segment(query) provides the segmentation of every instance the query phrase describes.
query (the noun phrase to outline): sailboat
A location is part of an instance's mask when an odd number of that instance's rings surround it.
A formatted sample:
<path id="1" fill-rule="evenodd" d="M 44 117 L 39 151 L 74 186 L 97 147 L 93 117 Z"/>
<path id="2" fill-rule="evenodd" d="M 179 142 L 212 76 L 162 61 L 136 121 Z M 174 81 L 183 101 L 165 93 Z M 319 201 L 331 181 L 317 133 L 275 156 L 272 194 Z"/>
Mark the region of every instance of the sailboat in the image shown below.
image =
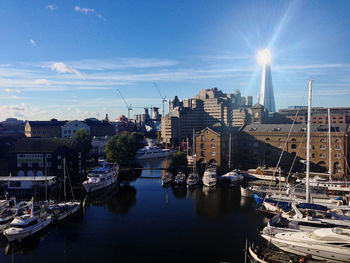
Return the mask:
<path id="1" fill-rule="evenodd" d="M 162 185 L 162 186 L 166 186 L 171 183 L 174 179 L 174 175 L 171 173 L 166 169 L 164 173 L 163 173 L 161 177 Z M 167 163 L 168 157 L 166 153 L 166 155 L 166 166 L 168 165 Z M 167 149 L 167 143 L 166 145 L 166 151 Z"/>
<path id="2" fill-rule="evenodd" d="M 309 80 L 309 94 L 308 111 L 307 134 L 306 168 L 306 202 L 299 204 L 299 208 L 295 203 L 290 203 L 292 209 L 287 213 L 280 214 L 287 219 L 293 222 L 299 226 L 301 230 L 308 230 L 316 228 L 340 226 L 345 227 L 350 227 L 350 217 L 337 215 L 333 213 L 326 211 L 329 208 L 320 206 L 311 202 L 309 179 L 310 175 L 310 141 L 311 133 L 310 129 L 311 125 L 311 102 L 312 80 Z M 264 206 L 268 209 L 273 210 L 280 204 L 286 203 L 279 200 L 267 200 Z M 267 226 L 263 231 L 264 235 L 262 235 L 265 239 L 269 240 L 277 234 L 270 231 L 272 226 Z M 281 250 L 285 249 L 282 245 Z M 281 230 L 282 234 L 285 231 Z M 286 231 L 289 231 L 287 227 Z M 276 244 L 278 247 L 278 242 Z"/>
<path id="3" fill-rule="evenodd" d="M 244 178 L 242 174 L 241 176 L 239 169 L 238 171 L 237 169 L 231 170 L 231 134 L 230 132 L 229 139 L 229 155 L 228 162 L 229 172 L 225 174 L 220 177 L 221 181 L 226 182 L 227 182 L 229 186 L 235 186 L 242 182 Z"/>
<path id="4" fill-rule="evenodd" d="M 192 167 L 192 173 L 190 173 L 186 181 L 188 187 L 193 186 L 197 184 L 198 184 L 199 180 L 199 176 L 197 172 L 196 171 L 196 159 L 195 146 L 195 142 L 194 129 L 193 132 L 193 137 L 192 154 L 192 158 L 193 162 Z"/>
<path id="5" fill-rule="evenodd" d="M 80 207 L 80 202 L 75 201 L 67 202 L 66 199 L 67 195 L 66 190 L 66 172 L 69 172 L 68 171 L 65 158 L 63 160 L 63 170 L 64 198 L 64 202 L 62 202 L 52 205 L 49 206 L 48 209 L 53 215 L 53 221 L 56 222 L 60 222 L 75 214 L 76 214 L 80 211 L 81 205 Z M 72 196 L 73 200 L 75 199 L 69 175 L 68 173 L 68 178 Z"/>

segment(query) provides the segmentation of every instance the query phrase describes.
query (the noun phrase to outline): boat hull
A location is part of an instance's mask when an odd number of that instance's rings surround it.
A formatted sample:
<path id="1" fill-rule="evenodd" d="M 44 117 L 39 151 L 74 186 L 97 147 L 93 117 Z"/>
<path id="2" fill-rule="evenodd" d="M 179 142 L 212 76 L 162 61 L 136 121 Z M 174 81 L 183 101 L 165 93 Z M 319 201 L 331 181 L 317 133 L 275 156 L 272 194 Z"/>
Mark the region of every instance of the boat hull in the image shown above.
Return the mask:
<path id="1" fill-rule="evenodd" d="M 108 186 L 117 182 L 117 177 L 111 177 L 113 178 L 109 178 L 102 182 L 96 183 L 92 183 L 84 182 L 83 184 L 84 188 L 88 193 L 92 192 L 108 187 Z"/>
<path id="2" fill-rule="evenodd" d="M 51 222 L 51 218 L 47 218 L 31 228 L 20 231 L 15 231 L 11 228 L 8 229 L 4 231 L 4 235 L 5 235 L 9 242 L 20 241 L 30 236 L 31 236 L 47 227 Z"/>

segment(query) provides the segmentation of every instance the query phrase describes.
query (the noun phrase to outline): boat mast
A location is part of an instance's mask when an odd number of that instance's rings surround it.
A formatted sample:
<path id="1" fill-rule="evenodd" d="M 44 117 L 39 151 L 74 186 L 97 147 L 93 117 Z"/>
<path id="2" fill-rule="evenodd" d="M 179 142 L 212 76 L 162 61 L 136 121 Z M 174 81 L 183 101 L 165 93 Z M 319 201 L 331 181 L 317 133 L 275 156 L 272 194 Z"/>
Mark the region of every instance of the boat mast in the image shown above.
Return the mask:
<path id="1" fill-rule="evenodd" d="M 231 133 L 230 131 L 229 138 L 229 161 L 228 166 L 229 164 L 229 172 L 231 169 Z"/>
<path id="2" fill-rule="evenodd" d="M 45 153 L 45 199 L 47 202 L 47 186 L 48 188 L 47 181 L 47 157 Z"/>
<path id="3" fill-rule="evenodd" d="M 330 108 L 328 108 L 328 133 L 329 149 L 329 172 L 328 170 L 329 174 L 329 180 L 332 180 L 332 155 L 331 138 L 331 119 Z"/>
<path id="4" fill-rule="evenodd" d="M 66 203 L 66 161 L 64 157 L 63 162 L 63 171 L 64 181 L 63 179 L 64 183 L 64 200 Z"/>
<path id="5" fill-rule="evenodd" d="M 307 150 L 306 155 L 307 153 L 306 164 L 306 201 L 307 203 L 310 202 L 310 191 L 309 187 L 310 167 L 310 145 L 311 125 L 311 102 L 312 88 L 312 84 L 313 80 L 309 80 L 309 89 L 308 106 L 308 110 L 307 129 Z"/>
<path id="6" fill-rule="evenodd" d="M 193 128 L 193 143 L 192 152 L 193 168 L 194 169 L 193 173 L 196 173 L 196 160 L 195 156 L 196 158 L 195 145 L 195 131 Z"/>

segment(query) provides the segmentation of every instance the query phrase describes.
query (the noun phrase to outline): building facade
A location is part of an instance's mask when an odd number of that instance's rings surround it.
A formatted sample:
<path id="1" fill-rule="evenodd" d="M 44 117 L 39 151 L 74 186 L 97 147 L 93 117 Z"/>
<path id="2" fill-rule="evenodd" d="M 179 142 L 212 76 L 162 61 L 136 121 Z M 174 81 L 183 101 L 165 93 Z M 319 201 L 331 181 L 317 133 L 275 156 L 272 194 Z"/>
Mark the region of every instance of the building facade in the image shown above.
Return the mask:
<path id="1" fill-rule="evenodd" d="M 306 124 L 272 124 L 263 124 L 261 125 L 248 125 L 241 130 L 239 142 L 239 156 L 237 156 L 241 165 L 246 168 L 253 168 L 257 166 L 266 164 L 274 166 L 278 164 L 286 171 L 302 171 L 305 169 L 306 151 Z M 327 173 L 331 165 L 332 173 L 335 177 L 340 178 L 344 175 L 348 177 L 348 165 L 349 159 L 348 155 L 349 149 L 349 125 L 340 124 L 331 130 L 331 164 L 329 161 L 329 152 L 328 129 L 326 125 L 318 125 L 312 125 L 311 135 L 310 156 L 311 171 Z"/>
<path id="2" fill-rule="evenodd" d="M 77 130 L 83 129 L 87 130 L 90 135 L 90 128 L 86 123 L 76 120 L 72 121 L 70 121 L 65 123 L 61 128 L 61 137 L 64 138 L 74 138 L 74 135 Z"/>
<path id="3" fill-rule="evenodd" d="M 215 125 L 219 125 L 223 127 L 233 127 L 233 110 L 242 107 L 252 107 L 252 97 L 242 97 L 238 89 L 233 93 L 224 93 L 216 88 L 202 90 L 193 98 L 187 99 L 180 101 L 177 96 L 173 100 L 169 102 L 169 114 L 168 118 L 162 118 L 163 123 L 162 124 L 162 137 L 164 141 L 176 141 L 180 142 L 192 137 L 193 130 L 198 131 L 207 127 L 214 127 Z M 178 118 L 177 122 L 171 118 Z"/>
<path id="4" fill-rule="evenodd" d="M 9 152 L 9 168 L 12 176 L 44 176 L 47 170 L 47 176 L 55 176 L 62 175 L 63 159 L 65 158 L 66 162 L 71 178 L 83 175 L 85 170 L 84 163 L 85 158 L 83 154 L 82 146 L 77 141 L 73 139 L 49 138 L 25 138 L 17 141 Z"/>
<path id="5" fill-rule="evenodd" d="M 25 127 L 25 136 L 27 137 L 48 138 L 61 138 L 62 136 L 61 131 L 62 133 L 62 129 L 61 127 L 68 121 L 59 121 L 55 119 L 53 119 L 49 121 L 27 121 Z"/>

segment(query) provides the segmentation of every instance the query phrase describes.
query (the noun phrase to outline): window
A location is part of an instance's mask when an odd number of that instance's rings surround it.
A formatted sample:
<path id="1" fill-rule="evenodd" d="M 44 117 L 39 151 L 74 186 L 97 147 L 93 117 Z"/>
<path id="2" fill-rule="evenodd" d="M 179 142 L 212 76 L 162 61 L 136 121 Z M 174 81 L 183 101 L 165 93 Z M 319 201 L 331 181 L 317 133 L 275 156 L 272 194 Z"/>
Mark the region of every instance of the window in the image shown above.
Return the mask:
<path id="1" fill-rule="evenodd" d="M 204 148 L 204 143 L 201 143 L 200 146 L 201 150 L 205 149 Z"/>
<path id="2" fill-rule="evenodd" d="M 320 145 L 320 149 L 322 150 L 326 149 L 326 146 L 324 145 Z"/>
<path id="3" fill-rule="evenodd" d="M 283 148 L 283 144 L 279 143 L 278 146 L 279 148 Z"/>
<path id="4" fill-rule="evenodd" d="M 341 149 L 339 145 L 335 145 L 335 150 L 340 150 Z"/>
<path id="5" fill-rule="evenodd" d="M 57 159 L 62 159 L 62 157 L 63 156 L 59 155 L 58 154 Z"/>
<path id="6" fill-rule="evenodd" d="M 200 140 L 202 143 L 204 140 L 204 136 L 202 134 Z"/>
<path id="7" fill-rule="evenodd" d="M 274 128 L 273 131 L 280 131 L 282 129 L 278 127 L 279 128 Z"/>
<path id="8" fill-rule="evenodd" d="M 46 158 L 51 158 L 51 154 L 46 154 Z"/>
<path id="9" fill-rule="evenodd" d="M 212 137 L 211 142 L 214 142 L 216 140 L 213 138 Z"/>
<path id="10" fill-rule="evenodd" d="M 51 167 L 51 162 L 47 162 L 47 167 Z"/>
<path id="11" fill-rule="evenodd" d="M 267 138 L 264 140 L 269 141 L 270 141 L 270 138 Z"/>
<path id="12" fill-rule="evenodd" d="M 294 138 L 292 138 L 291 141 L 294 142 L 297 140 Z"/>
<path id="13" fill-rule="evenodd" d="M 62 167 L 63 166 L 59 165 L 58 164 L 57 169 L 61 169 Z"/>
<path id="14" fill-rule="evenodd" d="M 311 145 L 311 149 L 314 150 L 315 149 L 315 145 Z"/>
<path id="15" fill-rule="evenodd" d="M 338 143 L 341 141 L 338 139 L 336 139 L 335 142 Z"/>
<path id="16" fill-rule="evenodd" d="M 204 151 L 201 151 L 201 156 L 204 157 L 205 157 L 205 155 Z"/>
<path id="17" fill-rule="evenodd" d="M 10 181 L 10 187 L 21 187 L 21 182 L 19 181 Z"/>
<path id="18" fill-rule="evenodd" d="M 291 149 L 296 149 L 296 147 L 297 149 L 296 144 L 292 144 L 291 147 Z"/>
<path id="19" fill-rule="evenodd" d="M 320 158 L 325 158 L 326 156 L 326 154 L 325 153 L 321 153 L 320 156 Z"/>
<path id="20" fill-rule="evenodd" d="M 323 138 L 319 141 L 321 142 L 325 142 L 327 141 Z"/>
<path id="21" fill-rule="evenodd" d="M 211 144 L 211 148 L 215 148 L 215 144 Z"/>
<path id="22" fill-rule="evenodd" d="M 211 156 L 215 156 L 217 154 L 215 152 L 211 152 Z"/>
<path id="23" fill-rule="evenodd" d="M 315 154 L 313 152 L 311 155 L 311 158 L 315 158 Z"/>
<path id="24" fill-rule="evenodd" d="M 32 167 L 32 163 L 30 163 L 32 162 L 28 163 L 28 167 Z"/>
<path id="25" fill-rule="evenodd" d="M 338 153 L 334 155 L 335 158 L 340 159 L 341 157 L 342 156 Z"/>

